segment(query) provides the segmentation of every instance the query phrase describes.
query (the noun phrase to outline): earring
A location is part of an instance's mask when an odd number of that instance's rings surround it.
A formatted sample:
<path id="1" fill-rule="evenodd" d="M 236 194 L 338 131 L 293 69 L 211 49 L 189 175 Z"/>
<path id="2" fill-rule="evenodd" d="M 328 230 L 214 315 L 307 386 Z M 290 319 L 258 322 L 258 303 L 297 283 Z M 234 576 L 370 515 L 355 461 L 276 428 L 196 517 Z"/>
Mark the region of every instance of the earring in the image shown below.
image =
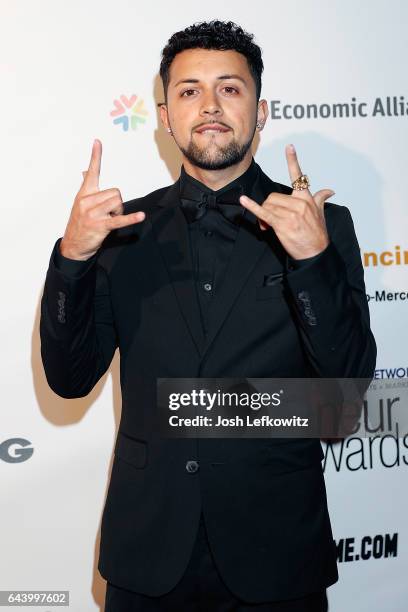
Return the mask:
<path id="1" fill-rule="evenodd" d="M 172 131 L 170 127 L 167 128 L 168 133 L 172 134 Z"/>
<path id="2" fill-rule="evenodd" d="M 257 122 L 256 125 L 257 129 L 259 129 L 259 130 L 263 129 L 264 125 L 263 123 L 259 122 Z"/>

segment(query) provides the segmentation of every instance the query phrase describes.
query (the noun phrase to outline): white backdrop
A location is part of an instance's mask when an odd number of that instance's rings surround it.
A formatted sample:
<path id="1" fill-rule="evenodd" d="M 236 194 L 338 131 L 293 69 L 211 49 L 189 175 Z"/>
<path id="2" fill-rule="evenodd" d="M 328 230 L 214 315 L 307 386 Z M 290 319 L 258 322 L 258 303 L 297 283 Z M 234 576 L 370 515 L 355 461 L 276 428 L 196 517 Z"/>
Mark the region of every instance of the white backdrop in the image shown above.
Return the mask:
<path id="1" fill-rule="evenodd" d="M 351 207 L 364 262 L 372 325 L 379 346 L 377 377 L 407 377 L 406 328 L 408 251 L 405 178 L 408 111 L 408 78 L 405 66 L 408 4 L 401 0 L 261 1 L 251 5 L 242 0 L 225 1 L 218 11 L 201 8 L 187 1 L 139 3 L 123 0 L 119 5 L 103 0 L 74 1 L 50 0 L 2 0 L 0 20 L 1 111 L 0 116 L 1 192 L 2 198 L 1 253 L 3 284 L 1 305 L 2 379 L 0 430 L 0 589 L 71 590 L 71 610 L 79 612 L 103 610 L 105 583 L 96 570 L 99 542 L 99 525 L 110 471 L 112 450 L 121 407 L 117 355 L 108 373 L 87 398 L 76 400 L 59 399 L 47 386 L 39 354 L 39 305 L 52 245 L 64 231 L 72 203 L 89 160 L 93 138 L 101 138 L 104 147 L 100 188 L 119 187 L 125 200 L 135 198 L 176 180 L 181 160 L 158 120 L 156 103 L 162 100 L 158 75 L 160 51 L 172 33 L 202 19 L 232 19 L 253 33 L 262 48 L 265 67 L 262 96 L 267 99 L 274 117 L 267 121 L 254 157 L 271 178 L 289 184 L 283 145 L 294 142 L 303 169 L 311 178 L 313 191 L 328 186 L 337 192 L 332 201 Z M 340 581 L 328 590 L 330 612 L 406 612 L 408 599 L 407 490 L 408 439 L 388 437 L 382 446 L 375 440 L 369 454 L 369 441 L 355 438 L 326 451 L 325 475 L 334 536 L 339 546 Z M 319 107 L 318 117 L 308 118 L 303 112 L 310 103 Z M 343 117 L 334 111 L 343 103 Z"/>

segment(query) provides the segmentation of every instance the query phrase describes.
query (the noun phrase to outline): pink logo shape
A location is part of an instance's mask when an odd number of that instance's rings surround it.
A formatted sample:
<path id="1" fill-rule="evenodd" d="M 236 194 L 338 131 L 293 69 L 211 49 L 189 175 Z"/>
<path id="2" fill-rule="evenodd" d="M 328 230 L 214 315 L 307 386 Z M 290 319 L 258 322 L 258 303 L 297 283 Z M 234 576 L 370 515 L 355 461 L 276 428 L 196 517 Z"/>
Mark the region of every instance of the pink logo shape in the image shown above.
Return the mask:
<path id="1" fill-rule="evenodd" d="M 126 108 L 129 109 L 134 105 L 138 97 L 134 94 L 129 98 L 124 95 L 120 95 L 120 100 L 116 99 L 114 101 L 115 110 L 111 111 L 110 115 L 114 117 L 124 114 Z"/>

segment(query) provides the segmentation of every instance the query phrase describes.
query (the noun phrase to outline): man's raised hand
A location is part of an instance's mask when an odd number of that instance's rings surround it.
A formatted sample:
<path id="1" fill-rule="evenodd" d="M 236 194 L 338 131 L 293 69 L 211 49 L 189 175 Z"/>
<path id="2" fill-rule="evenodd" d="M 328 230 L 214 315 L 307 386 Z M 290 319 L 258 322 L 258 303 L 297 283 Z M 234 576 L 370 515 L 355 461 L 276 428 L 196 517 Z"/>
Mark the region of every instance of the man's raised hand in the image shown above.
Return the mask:
<path id="1" fill-rule="evenodd" d="M 322 252 L 328 246 L 329 242 L 324 213 L 324 202 L 335 193 L 329 189 L 320 190 L 312 196 L 308 188 L 303 190 L 293 190 L 291 195 L 272 192 L 261 206 L 246 196 L 240 196 L 240 203 L 256 216 L 262 230 L 272 227 L 285 250 L 294 259 L 307 259 Z M 302 174 L 293 145 L 288 145 L 285 150 L 291 184 Z"/>
<path id="2" fill-rule="evenodd" d="M 124 215 L 124 210 L 122 198 L 119 189 L 115 188 L 99 190 L 99 181 L 102 151 L 102 143 L 96 139 L 93 144 L 91 158 L 88 170 L 83 172 L 83 182 L 75 198 L 67 226 L 60 247 L 61 254 L 68 258 L 78 260 L 87 260 L 95 254 L 110 231 L 144 221 L 145 213 L 141 211 Z"/>

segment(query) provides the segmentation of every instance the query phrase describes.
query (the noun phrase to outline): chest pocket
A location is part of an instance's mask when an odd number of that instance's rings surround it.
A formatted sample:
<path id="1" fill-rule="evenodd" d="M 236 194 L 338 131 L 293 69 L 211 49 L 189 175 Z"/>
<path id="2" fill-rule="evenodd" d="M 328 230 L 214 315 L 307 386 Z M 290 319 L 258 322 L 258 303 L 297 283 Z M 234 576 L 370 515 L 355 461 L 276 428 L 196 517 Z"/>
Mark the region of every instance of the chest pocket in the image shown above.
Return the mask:
<path id="1" fill-rule="evenodd" d="M 273 299 L 277 299 L 282 298 L 283 292 L 283 272 L 268 274 L 264 275 L 263 282 L 261 286 L 256 287 L 256 300 Z"/>

